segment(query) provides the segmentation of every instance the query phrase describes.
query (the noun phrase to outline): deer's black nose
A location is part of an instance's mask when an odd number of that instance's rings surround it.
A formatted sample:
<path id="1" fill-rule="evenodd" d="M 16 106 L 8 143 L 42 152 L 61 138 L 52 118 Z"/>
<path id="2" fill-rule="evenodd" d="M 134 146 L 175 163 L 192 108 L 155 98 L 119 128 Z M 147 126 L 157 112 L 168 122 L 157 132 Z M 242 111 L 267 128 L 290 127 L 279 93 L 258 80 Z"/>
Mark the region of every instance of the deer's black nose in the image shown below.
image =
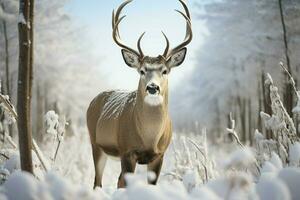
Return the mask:
<path id="1" fill-rule="evenodd" d="M 157 84 L 152 83 L 146 87 L 146 91 L 150 94 L 155 95 L 153 94 L 159 93 L 159 89 L 160 91 L 159 86 L 155 85 Z"/>

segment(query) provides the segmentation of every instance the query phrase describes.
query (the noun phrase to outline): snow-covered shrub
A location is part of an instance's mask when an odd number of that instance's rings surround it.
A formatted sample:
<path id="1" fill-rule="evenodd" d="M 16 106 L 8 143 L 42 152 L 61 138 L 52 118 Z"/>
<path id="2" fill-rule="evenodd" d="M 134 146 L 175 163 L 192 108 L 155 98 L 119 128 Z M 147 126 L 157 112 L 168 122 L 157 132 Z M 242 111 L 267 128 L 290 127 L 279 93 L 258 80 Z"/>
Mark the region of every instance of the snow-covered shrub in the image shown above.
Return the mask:
<path id="1" fill-rule="evenodd" d="M 251 176 L 248 174 L 240 172 L 235 172 L 237 173 L 231 173 L 226 176 L 213 180 L 210 181 L 204 186 L 209 188 L 222 199 L 256 199 L 255 196 L 255 190 L 253 181 Z"/>
<path id="2" fill-rule="evenodd" d="M 295 145 L 299 139 L 297 136 L 296 129 L 293 121 L 289 115 L 284 107 L 279 95 L 278 89 L 274 84 L 272 78 L 270 74 L 266 74 L 266 79 L 265 86 L 269 88 L 272 112 L 272 115 L 266 114 L 268 113 L 261 112 L 261 117 L 265 124 L 266 128 L 272 131 L 272 140 L 266 140 L 263 138 L 256 140 L 256 144 L 259 148 L 258 149 L 258 155 L 261 156 L 265 152 L 264 148 L 268 148 L 270 155 L 273 150 L 277 153 L 283 162 L 283 164 L 289 164 L 291 158 L 289 154 L 298 150 Z M 291 152 L 290 149 L 292 146 L 293 150 Z M 260 161 L 264 161 L 261 158 L 260 156 Z"/>
<path id="3" fill-rule="evenodd" d="M 174 153 L 174 167 L 172 171 L 166 174 L 172 175 L 175 179 L 184 181 L 185 185 L 189 190 L 199 184 L 207 182 L 209 178 L 214 177 L 213 168 L 214 168 L 214 164 L 213 160 L 209 158 L 207 144 L 206 134 L 206 130 L 203 129 L 201 136 L 190 138 L 185 136 L 179 136 L 175 134 L 172 141 L 171 147 Z M 197 143 L 201 140 L 201 144 Z"/>
<path id="4" fill-rule="evenodd" d="M 46 131 L 46 135 L 47 135 L 55 139 L 59 139 L 57 140 L 62 142 L 65 131 L 65 127 L 69 124 L 66 122 L 65 116 L 60 116 L 57 114 L 52 109 L 45 114 Z"/>
<path id="5" fill-rule="evenodd" d="M 65 132 L 65 129 L 68 124 L 64 115 L 60 116 L 52 110 L 49 110 L 45 115 L 45 122 L 46 128 L 44 136 L 43 134 L 43 139 L 42 148 L 49 160 L 52 160 L 54 164 L 59 149 L 63 140 Z"/>
<path id="6" fill-rule="evenodd" d="M 233 168 L 236 169 L 244 169 L 248 167 L 251 167 L 252 164 L 255 164 L 256 160 L 253 154 L 249 148 L 241 148 L 243 149 L 239 149 L 230 154 L 228 159 L 226 161 L 225 159 L 224 168 L 227 169 Z"/>

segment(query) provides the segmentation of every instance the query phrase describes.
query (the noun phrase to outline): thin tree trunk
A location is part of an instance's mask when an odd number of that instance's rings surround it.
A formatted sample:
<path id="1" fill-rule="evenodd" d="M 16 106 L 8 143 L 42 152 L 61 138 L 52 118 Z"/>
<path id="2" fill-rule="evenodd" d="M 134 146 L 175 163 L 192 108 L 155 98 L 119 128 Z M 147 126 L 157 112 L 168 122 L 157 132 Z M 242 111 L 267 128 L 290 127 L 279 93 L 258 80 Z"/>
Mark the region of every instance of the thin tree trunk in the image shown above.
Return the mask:
<path id="1" fill-rule="evenodd" d="M 283 37 L 284 47 L 285 57 L 287 69 L 291 75 L 293 75 L 288 51 L 289 51 L 287 37 L 287 33 L 285 21 L 284 17 L 282 0 L 278 0 L 279 6 L 280 15 L 283 33 Z M 289 115 L 289 116 L 293 118 L 293 111 L 292 113 L 293 105 L 293 89 L 291 83 L 290 85 L 290 80 L 289 76 L 285 73 L 284 74 L 285 79 L 284 86 L 285 87 L 284 94 L 284 101 L 286 109 Z"/>
<path id="2" fill-rule="evenodd" d="M 30 92 L 31 82 L 30 80 L 32 67 L 30 65 L 31 50 L 32 44 L 30 40 L 30 31 L 33 27 L 30 26 L 30 16 L 34 16 L 30 13 L 34 11 L 29 9 L 33 6 L 32 0 L 20 0 L 20 13 L 21 19 L 18 24 L 19 36 L 19 66 L 18 89 L 18 101 L 17 108 L 19 117 L 18 118 L 19 140 L 21 165 L 21 169 L 28 172 L 33 173 L 32 156 L 31 150 L 32 148 L 32 134 L 30 105 L 31 103 L 31 97 Z"/>
<path id="3" fill-rule="evenodd" d="M 250 145 L 252 145 L 253 141 L 253 137 L 252 132 L 253 134 L 252 125 L 252 121 L 253 123 L 252 118 L 252 106 L 251 99 L 249 96 L 248 103 L 248 138 L 250 142 Z"/>
<path id="4" fill-rule="evenodd" d="M 30 37 L 29 35 L 31 45 L 30 46 L 29 66 L 30 67 L 29 76 L 29 86 L 30 84 L 29 91 L 29 95 L 31 100 L 32 94 L 32 89 L 33 79 L 33 75 L 34 55 L 34 1 L 36 0 L 30 0 L 30 13 L 29 15 L 30 19 L 29 24 L 30 22 L 30 27 L 29 32 L 30 30 Z M 31 104 L 29 104 L 30 110 L 31 112 Z"/>
<path id="5" fill-rule="evenodd" d="M 10 72 L 9 67 L 10 63 L 9 54 L 9 43 L 7 31 L 7 22 L 3 19 L 2 23 L 3 27 L 5 47 L 5 82 L 6 87 L 5 90 L 6 95 L 8 95 L 11 99 L 11 94 L 12 96 L 10 89 L 11 91 L 10 82 Z M 8 128 L 9 134 L 12 138 L 13 136 L 13 132 L 12 125 L 8 125 Z M 5 11 L 5 7 L 3 2 L 1 5 L 3 11 Z"/>
<path id="6" fill-rule="evenodd" d="M 261 117 L 260 116 L 260 112 L 263 111 L 262 104 L 262 98 L 263 94 L 262 96 L 261 84 L 262 86 L 261 81 L 259 81 L 258 84 L 258 91 L 257 89 L 258 95 L 258 111 L 257 124 L 258 130 L 261 130 L 259 131 L 264 132 L 263 130 Z"/>
<path id="7" fill-rule="evenodd" d="M 2 23 L 4 35 L 5 49 L 5 67 L 6 81 L 5 79 L 6 87 L 6 93 L 9 97 L 11 93 L 10 92 L 10 88 L 9 73 L 10 75 L 9 68 L 9 49 L 8 45 L 9 45 L 8 41 L 7 30 L 7 24 L 5 20 L 3 19 Z M 4 3 L 1 4 L 2 10 L 5 10 Z"/>

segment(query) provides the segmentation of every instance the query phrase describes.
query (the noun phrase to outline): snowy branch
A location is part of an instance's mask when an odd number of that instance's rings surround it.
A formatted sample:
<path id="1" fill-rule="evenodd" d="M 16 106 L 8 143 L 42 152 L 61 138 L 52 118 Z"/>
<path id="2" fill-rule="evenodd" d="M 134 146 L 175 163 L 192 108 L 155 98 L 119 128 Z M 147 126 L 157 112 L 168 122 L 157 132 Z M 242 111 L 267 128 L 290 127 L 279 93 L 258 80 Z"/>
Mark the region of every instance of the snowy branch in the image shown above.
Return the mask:
<path id="1" fill-rule="evenodd" d="M 8 96 L 7 96 L 0 94 L 0 101 L 4 108 L 4 109 L 10 113 L 10 115 L 14 117 L 15 120 L 16 118 L 17 120 L 18 116 L 16 112 L 14 107 L 10 101 Z"/>
<path id="2" fill-rule="evenodd" d="M 230 113 L 231 128 L 228 128 L 226 129 L 230 135 L 232 135 L 238 144 L 242 147 L 244 147 L 244 146 L 241 142 L 235 130 L 235 121 L 232 116 L 232 113 Z"/>

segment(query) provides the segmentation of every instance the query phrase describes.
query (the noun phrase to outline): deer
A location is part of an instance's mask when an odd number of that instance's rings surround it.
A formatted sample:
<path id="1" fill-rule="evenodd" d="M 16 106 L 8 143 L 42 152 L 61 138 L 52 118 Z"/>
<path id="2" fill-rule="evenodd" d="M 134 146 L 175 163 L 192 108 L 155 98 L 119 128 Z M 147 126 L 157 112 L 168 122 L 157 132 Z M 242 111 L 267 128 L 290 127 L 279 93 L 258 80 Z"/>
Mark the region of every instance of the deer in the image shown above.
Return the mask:
<path id="1" fill-rule="evenodd" d="M 158 180 L 163 162 L 164 155 L 170 143 L 172 136 L 172 125 L 168 110 L 168 75 L 174 67 L 180 66 L 185 60 L 187 49 L 187 45 L 191 42 L 193 38 L 190 13 L 186 4 L 183 0 L 179 0 L 185 11 L 175 10 L 184 17 L 186 24 L 186 33 L 183 42 L 171 49 L 169 41 L 163 31 L 162 33 L 166 41 L 166 46 L 163 54 L 156 57 L 145 56 L 141 47 L 141 41 L 145 33 L 142 33 L 137 42 L 137 50 L 126 45 L 121 39 L 119 31 L 119 25 L 125 16 L 120 17 L 123 8 L 133 0 L 127 0 L 120 5 L 117 10 L 112 12 L 112 36 L 114 41 L 121 49 L 122 56 L 126 65 L 136 70 L 140 76 L 137 91 L 127 92 L 116 90 L 102 92 L 92 100 L 87 110 L 87 126 L 89 132 L 95 171 L 94 187 L 102 187 L 102 179 L 105 165 L 108 156 L 116 157 L 120 159 L 121 163 L 121 172 L 117 183 L 118 188 L 126 187 L 125 176 L 128 173 L 134 173 L 136 164 L 140 164 L 147 165 L 147 171 L 155 174 L 153 178 L 148 178 L 148 183 L 155 185 Z"/>

